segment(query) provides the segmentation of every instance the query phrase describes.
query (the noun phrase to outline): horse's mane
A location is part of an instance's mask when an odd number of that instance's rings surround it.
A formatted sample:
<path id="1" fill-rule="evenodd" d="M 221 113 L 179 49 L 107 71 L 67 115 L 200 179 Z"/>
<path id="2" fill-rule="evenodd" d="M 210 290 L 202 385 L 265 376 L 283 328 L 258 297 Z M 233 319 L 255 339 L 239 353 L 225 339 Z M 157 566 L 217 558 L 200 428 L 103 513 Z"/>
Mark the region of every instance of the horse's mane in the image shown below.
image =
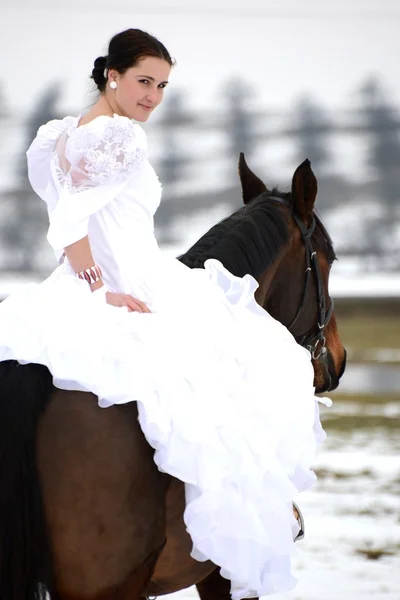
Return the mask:
<path id="1" fill-rule="evenodd" d="M 179 257 L 180 261 L 191 268 L 204 266 L 204 262 L 211 257 L 220 260 L 226 269 L 236 276 L 243 276 L 248 273 L 257 278 L 263 270 L 272 265 L 282 248 L 288 241 L 289 234 L 288 229 L 287 217 L 279 205 L 270 196 L 284 200 L 290 195 L 274 190 L 269 193 L 263 193 L 249 204 L 242 207 L 232 214 L 215 225 L 205 234 L 184 254 Z"/>
<path id="2" fill-rule="evenodd" d="M 257 278 L 263 271 L 271 266 L 279 253 L 289 240 L 289 231 L 287 219 L 283 206 L 290 203 L 291 194 L 275 188 L 270 192 L 264 192 L 249 204 L 240 208 L 235 212 L 215 225 L 206 233 L 185 253 L 177 258 L 190 268 L 204 267 L 204 262 L 211 257 L 217 259 L 233 274 L 241 277 L 248 273 Z M 316 226 L 313 238 L 318 247 L 325 249 L 328 262 L 332 263 L 336 258 L 331 239 L 318 214 L 314 212 Z"/>

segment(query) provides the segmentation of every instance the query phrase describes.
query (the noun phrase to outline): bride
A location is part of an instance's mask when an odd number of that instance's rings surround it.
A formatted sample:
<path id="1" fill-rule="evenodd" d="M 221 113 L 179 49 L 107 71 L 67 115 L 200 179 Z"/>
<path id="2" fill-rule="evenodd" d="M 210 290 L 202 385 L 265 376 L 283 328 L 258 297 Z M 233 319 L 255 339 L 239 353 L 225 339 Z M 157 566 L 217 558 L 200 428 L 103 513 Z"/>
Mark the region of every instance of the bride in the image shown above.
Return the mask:
<path id="1" fill-rule="evenodd" d="M 207 260 L 204 269 L 191 269 L 162 253 L 154 236 L 153 216 L 161 200 L 161 185 L 148 160 L 146 135 L 138 123 L 145 123 L 162 101 L 173 62 L 164 45 L 152 36 L 131 28 L 112 37 L 107 55 L 95 59 L 92 75 L 100 96 L 87 114 L 54 120 L 41 127 L 27 153 L 29 176 L 33 189 L 47 205 L 49 218 L 48 239 L 60 264 L 44 283 L 29 286 L 5 300 L 0 307 L 0 359 L 45 365 L 52 374 L 54 385 L 62 389 L 90 391 L 98 397 L 100 407 L 137 401 L 142 432 L 154 450 L 157 467 L 186 483 L 185 523 L 193 541 L 193 558 L 213 561 L 231 581 L 233 598 L 251 597 L 292 588 L 295 582 L 290 567 L 294 539 L 300 530 L 291 506 L 296 493 L 311 486 L 315 478 L 309 466 L 318 443 L 319 422 L 313 384 L 313 370 L 309 353 L 295 342 L 290 333 L 258 305 L 253 297 L 258 283 L 249 275 L 237 279 L 217 260 Z M 291 377 L 283 391 L 281 383 L 290 369 Z"/>

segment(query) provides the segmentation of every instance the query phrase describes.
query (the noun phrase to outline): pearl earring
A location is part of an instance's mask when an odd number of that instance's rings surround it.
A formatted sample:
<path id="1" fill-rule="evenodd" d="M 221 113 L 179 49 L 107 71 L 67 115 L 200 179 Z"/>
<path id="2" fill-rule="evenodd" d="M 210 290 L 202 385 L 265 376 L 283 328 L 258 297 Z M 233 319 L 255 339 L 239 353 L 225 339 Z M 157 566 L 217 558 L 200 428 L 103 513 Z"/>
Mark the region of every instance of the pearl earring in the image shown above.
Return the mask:
<path id="1" fill-rule="evenodd" d="M 117 82 L 115 81 L 111 81 L 110 84 L 109 83 L 111 89 L 115 90 L 117 87 Z"/>

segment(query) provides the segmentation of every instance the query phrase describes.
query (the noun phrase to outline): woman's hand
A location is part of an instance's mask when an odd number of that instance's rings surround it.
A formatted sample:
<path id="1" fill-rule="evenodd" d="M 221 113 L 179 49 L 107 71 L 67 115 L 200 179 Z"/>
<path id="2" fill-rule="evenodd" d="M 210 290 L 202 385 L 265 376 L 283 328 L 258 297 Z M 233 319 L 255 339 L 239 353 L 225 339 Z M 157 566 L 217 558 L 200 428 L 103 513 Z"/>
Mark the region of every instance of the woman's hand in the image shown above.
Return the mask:
<path id="1" fill-rule="evenodd" d="M 141 301 L 127 294 L 108 292 L 106 292 L 106 302 L 111 305 L 118 307 L 127 307 L 129 312 L 151 313 L 151 312 L 145 304 Z"/>

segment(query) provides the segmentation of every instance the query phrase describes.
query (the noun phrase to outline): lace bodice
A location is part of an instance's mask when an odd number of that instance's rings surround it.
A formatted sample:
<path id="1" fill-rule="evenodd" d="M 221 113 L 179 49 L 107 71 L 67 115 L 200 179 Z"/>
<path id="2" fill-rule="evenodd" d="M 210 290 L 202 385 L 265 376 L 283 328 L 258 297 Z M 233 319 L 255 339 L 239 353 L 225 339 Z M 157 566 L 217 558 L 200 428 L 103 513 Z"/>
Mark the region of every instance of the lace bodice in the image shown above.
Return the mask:
<path id="1" fill-rule="evenodd" d="M 59 260 L 65 247 L 86 236 L 96 223 L 105 223 L 105 217 L 109 226 L 103 228 L 104 238 L 107 230 L 112 230 L 111 222 L 118 222 L 120 236 L 139 223 L 148 227 L 149 235 L 153 235 L 153 216 L 161 199 L 161 186 L 148 160 L 146 135 L 141 127 L 125 117 L 114 115 L 113 117 L 101 116 L 82 126 L 78 126 L 80 118 L 67 117 L 61 121 L 51 121 L 40 128 L 36 137 L 27 153 L 29 177 L 34 190 L 48 205 L 49 223 L 48 239 Z"/>
<path id="2" fill-rule="evenodd" d="M 101 185 L 121 181 L 139 172 L 144 162 L 147 158 L 147 141 L 143 130 L 126 118 L 115 115 L 113 118 L 102 116 L 87 124 L 76 128 L 68 128 L 60 137 L 56 146 L 56 152 L 60 169 L 60 180 L 63 185 L 68 185 L 71 191 L 77 192 L 82 191 L 94 185 Z"/>

